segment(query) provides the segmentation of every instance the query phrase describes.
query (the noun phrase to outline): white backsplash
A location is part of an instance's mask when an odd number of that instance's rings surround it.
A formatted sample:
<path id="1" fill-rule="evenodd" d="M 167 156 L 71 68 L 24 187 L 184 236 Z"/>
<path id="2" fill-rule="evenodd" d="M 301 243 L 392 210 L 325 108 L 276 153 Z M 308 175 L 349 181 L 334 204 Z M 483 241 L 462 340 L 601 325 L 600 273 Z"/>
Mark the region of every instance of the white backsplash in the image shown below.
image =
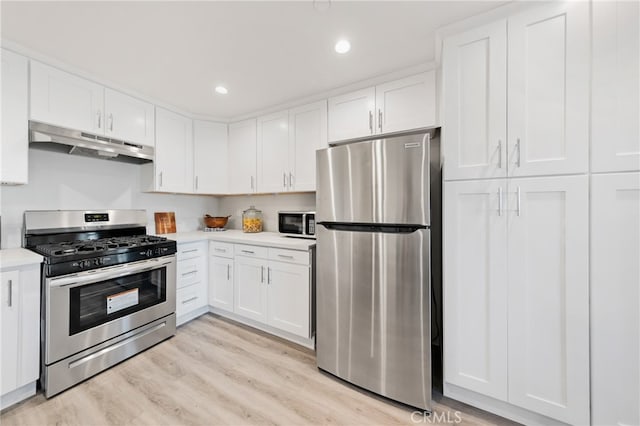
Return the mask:
<path id="1" fill-rule="evenodd" d="M 242 229 L 242 212 L 247 209 L 252 205 L 263 212 L 263 231 L 278 232 L 278 217 L 277 212 L 280 210 L 315 210 L 315 193 L 295 193 L 293 194 L 280 194 L 258 195 L 236 196 L 228 196 L 220 198 L 218 207 L 219 215 L 233 215 L 230 219 L 227 227 L 231 229 Z"/>
<path id="2" fill-rule="evenodd" d="M 202 217 L 207 213 L 214 215 L 219 213 L 219 198 L 207 196 L 141 193 L 140 188 L 140 167 L 137 165 L 30 149 L 29 154 L 29 184 L 18 186 L 4 186 L 0 188 L 0 208 L 2 224 L 2 248 L 20 247 L 22 243 L 23 214 L 25 210 L 114 209 L 146 209 L 148 218 L 148 232 L 155 231 L 154 212 L 167 211 L 175 211 L 178 231 L 190 231 L 202 228 Z"/>

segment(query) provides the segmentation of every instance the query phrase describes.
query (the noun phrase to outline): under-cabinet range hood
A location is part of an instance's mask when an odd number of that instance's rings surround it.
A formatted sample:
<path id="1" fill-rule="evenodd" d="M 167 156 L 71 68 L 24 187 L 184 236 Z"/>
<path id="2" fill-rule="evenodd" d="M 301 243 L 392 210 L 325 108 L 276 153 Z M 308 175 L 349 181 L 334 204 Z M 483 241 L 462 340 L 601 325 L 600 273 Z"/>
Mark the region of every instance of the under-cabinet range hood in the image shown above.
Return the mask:
<path id="1" fill-rule="evenodd" d="M 154 148 L 107 137 L 47 124 L 35 121 L 29 121 L 29 139 L 30 147 L 45 150 L 92 157 L 137 164 L 147 163 L 154 160 Z"/>

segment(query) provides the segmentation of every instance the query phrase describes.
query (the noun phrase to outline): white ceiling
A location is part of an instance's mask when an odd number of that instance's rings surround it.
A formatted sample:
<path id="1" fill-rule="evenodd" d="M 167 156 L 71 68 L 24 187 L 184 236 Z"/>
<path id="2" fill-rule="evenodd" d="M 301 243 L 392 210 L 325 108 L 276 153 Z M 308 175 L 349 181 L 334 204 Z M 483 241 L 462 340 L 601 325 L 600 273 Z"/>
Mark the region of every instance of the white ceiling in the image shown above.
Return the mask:
<path id="1" fill-rule="evenodd" d="M 322 1 L 328 10 L 318 11 L 311 0 L 290 2 L 0 2 L 2 38 L 16 43 L 113 83 L 196 114 L 225 118 L 234 117 L 411 66 L 434 60 L 434 32 L 437 28 L 496 7 L 504 3 L 479 1 L 359 2 Z M 351 40 L 352 51 L 341 57 L 332 48 L 340 36 Z M 225 96 L 213 94 L 213 86 L 224 84 L 230 92 Z"/>

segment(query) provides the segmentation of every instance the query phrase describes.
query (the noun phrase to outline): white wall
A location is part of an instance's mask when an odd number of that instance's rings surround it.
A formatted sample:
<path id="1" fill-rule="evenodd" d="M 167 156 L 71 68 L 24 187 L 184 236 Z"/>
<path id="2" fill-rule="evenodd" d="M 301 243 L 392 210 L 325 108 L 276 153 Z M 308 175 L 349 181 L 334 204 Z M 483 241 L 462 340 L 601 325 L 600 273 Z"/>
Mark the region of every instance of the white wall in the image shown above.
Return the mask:
<path id="1" fill-rule="evenodd" d="M 219 200 L 219 211 L 221 215 L 232 215 L 227 226 L 229 229 L 242 229 L 242 212 L 247 209 L 252 205 L 263 212 L 263 231 L 278 232 L 277 214 L 278 210 L 315 210 L 315 193 L 298 193 L 296 194 L 281 194 L 261 195 L 239 196 L 228 196 L 224 197 Z"/>
<path id="2" fill-rule="evenodd" d="M 223 213 L 217 209 L 219 203 L 216 197 L 206 196 L 140 193 L 140 166 L 136 165 L 29 149 L 29 184 L 21 186 L 4 186 L 0 188 L 0 208 L 2 224 L 2 248 L 20 247 L 22 243 L 23 214 L 25 210 L 60 210 L 74 209 L 87 210 L 140 208 L 147 210 L 149 233 L 155 230 L 153 213 L 157 211 L 175 211 L 178 232 L 194 230 L 202 226 L 201 219 L 205 212 L 215 216 Z"/>

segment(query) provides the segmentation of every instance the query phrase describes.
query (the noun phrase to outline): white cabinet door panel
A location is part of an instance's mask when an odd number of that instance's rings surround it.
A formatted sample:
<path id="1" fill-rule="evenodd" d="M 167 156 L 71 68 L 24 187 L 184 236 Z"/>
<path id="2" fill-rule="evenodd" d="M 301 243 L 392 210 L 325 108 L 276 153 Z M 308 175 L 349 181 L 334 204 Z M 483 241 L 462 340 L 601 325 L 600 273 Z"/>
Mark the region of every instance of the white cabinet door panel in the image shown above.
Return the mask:
<path id="1" fill-rule="evenodd" d="M 365 89 L 328 99 L 328 132 L 329 142 L 364 137 L 374 134 L 375 87 L 371 87 Z"/>
<path id="2" fill-rule="evenodd" d="M 589 109 L 589 4 L 585 2 L 559 2 L 534 8 L 508 19 L 508 94 L 509 116 L 508 124 L 509 144 L 509 176 L 520 176 L 581 173 L 588 171 Z"/>
<path id="3" fill-rule="evenodd" d="M 228 132 L 227 125 L 223 123 L 200 121 L 195 120 L 194 126 L 194 192 L 201 194 L 224 194 L 228 192 L 228 141 L 227 143 Z"/>
<path id="4" fill-rule="evenodd" d="M 593 14 L 592 101 L 592 171 L 599 172 L 624 171 L 640 171 L 640 85 L 640 3 L 634 2 L 613 1 L 607 2 L 596 1 L 592 3 Z"/>
<path id="5" fill-rule="evenodd" d="M 114 138 L 137 144 L 149 146 L 154 146 L 155 142 L 154 133 L 155 129 L 154 122 L 154 105 L 137 99 L 119 92 L 106 88 L 105 93 L 105 134 Z"/>
<path id="6" fill-rule="evenodd" d="M 316 150 L 328 147 L 327 136 L 327 100 L 323 101 L 293 109 L 289 111 L 289 164 L 290 168 L 289 185 L 289 190 L 300 191 L 316 191 Z"/>
<path id="7" fill-rule="evenodd" d="M 555 419 L 572 424 L 589 424 L 589 327 L 588 176 L 515 179 L 509 182 L 510 200 L 508 244 L 509 271 L 508 360 L 509 402 Z"/>
<path id="8" fill-rule="evenodd" d="M 28 103 L 29 99 L 28 74 L 28 62 L 26 58 L 9 51 L 2 49 L 1 54 L 2 68 L 1 79 L 2 89 L 2 129 L 0 144 L 0 179 L 1 183 L 22 184 L 28 183 Z"/>
<path id="9" fill-rule="evenodd" d="M 591 222 L 591 274 L 591 355 L 592 425 L 636 425 L 640 423 L 640 271 L 640 173 L 592 175 Z"/>
<path id="10" fill-rule="evenodd" d="M 267 269 L 265 260 L 252 258 L 241 256 L 236 256 L 234 262 L 235 281 L 234 286 L 234 313 L 263 323 L 267 323 Z"/>
<path id="11" fill-rule="evenodd" d="M 310 287 L 309 283 L 310 275 L 308 266 L 269 261 L 267 277 L 268 281 L 268 324 L 272 326 L 305 338 L 309 338 L 310 324 L 310 316 L 309 307 Z"/>
<path id="12" fill-rule="evenodd" d="M 229 194 L 247 194 L 256 192 L 257 155 L 256 152 L 256 119 L 251 119 L 241 122 L 229 124 L 228 133 L 228 145 L 229 159 L 228 163 L 234 167 L 229 167 L 228 180 Z"/>
<path id="13" fill-rule="evenodd" d="M 31 61 L 30 66 L 31 70 L 30 93 L 30 119 L 46 123 L 97 134 L 103 134 L 105 125 L 104 120 L 104 88 L 100 85 L 35 61 Z"/>
<path id="14" fill-rule="evenodd" d="M 156 190 L 164 192 L 191 192 L 193 188 L 193 139 L 192 135 L 193 127 L 192 120 L 188 118 L 161 108 L 156 108 L 156 147 L 155 154 Z"/>
<path id="15" fill-rule="evenodd" d="M 443 140 L 444 174 L 445 180 L 460 179 L 505 177 L 507 168 L 506 155 L 506 128 L 507 124 L 506 99 L 506 80 L 507 30 L 506 21 L 502 20 L 444 40 L 443 60 L 444 112 Z"/>
<path id="16" fill-rule="evenodd" d="M 263 193 L 283 192 L 288 190 L 289 170 L 289 143 L 288 128 L 289 122 L 288 115 L 288 111 L 284 111 L 273 114 L 267 116 L 259 117 L 257 121 L 257 162 L 258 176 L 257 191 Z"/>
<path id="17" fill-rule="evenodd" d="M 481 181 L 449 182 L 444 183 L 444 200 L 445 206 L 444 233 L 444 353 L 445 381 L 501 400 L 507 400 L 507 262 L 506 241 L 507 237 L 506 196 L 506 179 Z"/>
<path id="18" fill-rule="evenodd" d="M 234 307 L 234 290 L 233 267 L 233 259 L 214 256 L 209 256 L 209 305 L 232 312 Z"/>
<path id="19" fill-rule="evenodd" d="M 18 369 L 20 358 L 22 354 L 20 347 L 20 294 L 21 290 L 20 281 L 20 272 L 16 270 L 0 273 L 0 316 L 2 321 L 0 331 L 0 341 L 2 345 L 1 363 L 2 373 L 0 383 L 0 394 L 4 394 L 13 390 L 19 387 L 19 373 Z"/>

